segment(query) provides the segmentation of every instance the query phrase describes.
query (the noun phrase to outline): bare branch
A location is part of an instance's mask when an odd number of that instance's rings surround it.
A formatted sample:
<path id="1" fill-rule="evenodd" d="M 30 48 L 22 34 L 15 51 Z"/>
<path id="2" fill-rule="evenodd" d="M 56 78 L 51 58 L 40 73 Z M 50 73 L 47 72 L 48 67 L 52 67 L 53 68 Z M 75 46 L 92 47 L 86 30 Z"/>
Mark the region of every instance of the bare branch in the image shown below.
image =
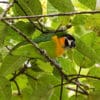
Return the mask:
<path id="1" fill-rule="evenodd" d="M 37 18 L 50 17 L 63 16 L 70 16 L 80 14 L 100 14 L 100 10 L 95 10 L 93 11 L 88 11 L 74 12 L 69 12 L 65 13 L 51 14 L 45 15 L 41 15 L 27 16 L 23 16 L 9 17 L 5 17 L 1 18 L 1 20 L 5 20 L 18 19 L 22 19 L 33 18 Z"/>

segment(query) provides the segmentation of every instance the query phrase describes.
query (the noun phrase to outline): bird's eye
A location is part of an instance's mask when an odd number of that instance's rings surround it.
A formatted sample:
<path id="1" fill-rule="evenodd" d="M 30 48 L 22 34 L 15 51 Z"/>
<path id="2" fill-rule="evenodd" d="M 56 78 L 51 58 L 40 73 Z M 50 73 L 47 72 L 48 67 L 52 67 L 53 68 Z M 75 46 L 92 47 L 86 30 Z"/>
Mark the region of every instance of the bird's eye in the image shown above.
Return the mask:
<path id="1" fill-rule="evenodd" d="M 69 46 L 69 44 L 67 38 L 65 38 L 65 48 Z"/>
<path id="2" fill-rule="evenodd" d="M 71 48 L 75 47 L 75 39 L 70 35 L 66 35 L 65 38 L 65 47 L 67 47 Z"/>

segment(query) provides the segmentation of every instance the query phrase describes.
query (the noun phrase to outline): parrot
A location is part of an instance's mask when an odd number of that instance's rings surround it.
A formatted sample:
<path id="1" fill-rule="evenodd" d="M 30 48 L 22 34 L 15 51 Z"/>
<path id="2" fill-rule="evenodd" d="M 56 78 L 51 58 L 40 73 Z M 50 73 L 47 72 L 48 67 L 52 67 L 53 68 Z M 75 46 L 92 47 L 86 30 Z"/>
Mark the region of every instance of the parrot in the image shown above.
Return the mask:
<path id="1" fill-rule="evenodd" d="M 33 42 L 37 43 L 40 48 L 46 51 L 49 56 L 53 58 L 59 57 L 64 54 L 65 50 L 68 48 L 74 48 L 75 46 L 75 38 L 71 35 L 67 33 L 61 34 L 63 33 L 58 33 L 58 34 L 42 35 L 34 39 L 33 38 Z M 44 57 L 39 53 L 39 52 L 37 49 L 30 44 L 25 42 L 24 42 L 17 44 L 11 51 L 12 54 L 22 56 L 34 58 L 40 58 L 40 59 Z"/>

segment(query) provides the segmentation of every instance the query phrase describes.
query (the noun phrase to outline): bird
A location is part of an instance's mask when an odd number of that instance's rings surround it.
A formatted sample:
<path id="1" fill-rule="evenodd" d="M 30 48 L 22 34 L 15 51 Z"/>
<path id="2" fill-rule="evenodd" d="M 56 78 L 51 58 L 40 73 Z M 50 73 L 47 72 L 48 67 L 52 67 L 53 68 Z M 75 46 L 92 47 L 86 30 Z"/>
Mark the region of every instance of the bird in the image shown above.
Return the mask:
<path id="1" fill-rule="evenodd" d="M 64 52 L 68 49 L 66 48 L 70 48 L 70 49 L 75 47 L 76 43 L 75 45 L 75 38 L 70 34 L 66 33 L 62 34 L 63 33 L 60 33 L 56 34 L 50 34 L 38 36 L 38 37 L 32 40 L 33 42 L 37 43 L 40 48 L 46 51 L 49 56 L 53 58 L 59 57 L 64 54 Z M 12 50 L 12 54 L 17 55 L 28 57 L 37 58 L 43 58 L 43 57 L 36 48 L 31 45 L 31 44 L 24 41 L 25 42 L 22 42 L 16 45 Z"/>
<path id="2" fill-rule="evenodd" d="M 56 46 L 56 56 L 58 57 L 64 54 L 64 51 L 68 48 L 74 48 L 75 46 L 75 39 L 72 35 L 68 34 L 64 34 L 66 35 L 61 35 L 63 36 L 59 37 L 56 35 L 52 37 L 52 40 L 55 42 Z"/>

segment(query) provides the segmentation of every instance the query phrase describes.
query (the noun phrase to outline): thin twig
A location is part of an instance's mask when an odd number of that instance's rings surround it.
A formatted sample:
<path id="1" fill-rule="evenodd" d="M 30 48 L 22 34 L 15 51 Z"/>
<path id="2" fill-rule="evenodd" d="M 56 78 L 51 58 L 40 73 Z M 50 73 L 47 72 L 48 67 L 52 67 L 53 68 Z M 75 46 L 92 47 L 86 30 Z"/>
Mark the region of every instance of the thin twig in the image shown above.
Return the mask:
<path id="1" fill-rule="evenodd" d="M 78 85 L 78 88 L 84 92 L 85 95 L 88 95 L 88 92 L 85 89 L 83 89 L 84 88 L 84 84 L 82 84 L 79 81 L 73 80 L 72 79 L 70 80 L 72 84 L 74 84 L 74 85 Z M 83 88 L 82 87 L 83 87 Z"/>
<path id="2" fill-rule="evenodd" d="M 11 49 L 7 46 L 5 46 L 8 51 L 11 51 Z"/>
<path id="3" fill-rule="evenodd" d="M 13 83 L 14 82 L 16 86 L 18 91 L 18 95 L 21 95 L 21 92 L 18 84 L 15 79 L 14 81 L 13 79 Z"/>
<path id="4" fill-rule="evenodd" d="M 65 87 L 68 89 L 75 92 L 77 90 L 70 87 Z M 79 90 L 76 92 L 83 94 L 85 93 Z"/>
<path id="5" fill-rule="evenodd" d="M 80 88 L 82 90 L 84 94 L 89 95 L 89 93 L 83 88 L 85 87 L 81 87 L 79 84 L 78 88 Z"/>
<path id="6" fill-rule="evenodd" d="M 22 19 L 33 18 L 37 18 L 50 17 L 63 16 L 70 16 L 80 14 L 100 14 L 100 10 L 95 10 L 93 11 L 88 11 L 74 12 L 69 12 L 65 13 L 51 14 L 45 15 L 41 15 L 27 16 L 21 16 L 9 17 L 5 17 L 1 18 L 1 20 L 5 20 L 18 19 Z"/>

